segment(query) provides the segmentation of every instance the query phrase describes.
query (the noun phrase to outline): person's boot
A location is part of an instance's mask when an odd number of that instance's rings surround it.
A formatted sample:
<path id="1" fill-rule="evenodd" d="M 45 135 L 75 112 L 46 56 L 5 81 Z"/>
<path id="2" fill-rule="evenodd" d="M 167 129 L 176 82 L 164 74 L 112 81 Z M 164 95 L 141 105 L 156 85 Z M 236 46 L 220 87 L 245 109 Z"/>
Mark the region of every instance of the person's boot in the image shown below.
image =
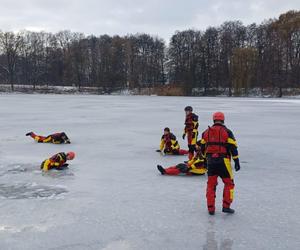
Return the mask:
<path id="1" fill-rule="evenodd" d="M 222 212 L 232 214 L 236 211 L 235 210 L 230 208 L 224 208 L 223 206 Z"/>
<path id="2" fill-rule="evenodd" d="M 209 215 L 215 215 L 215 211 L 208 211 Z"/>
<path id="3" fill-rule="evenodd" d="M 157 165 L 157 169 L 159 170 L 162 175 L 164 175 L 166 171 L 165 170 L 161 165 Z"/>
<path id="4" fill-rule="evenodd" d="M 32 136 L 30 135 L 34 132 L 30 132 L 25 135 L 27 136 Z"/>

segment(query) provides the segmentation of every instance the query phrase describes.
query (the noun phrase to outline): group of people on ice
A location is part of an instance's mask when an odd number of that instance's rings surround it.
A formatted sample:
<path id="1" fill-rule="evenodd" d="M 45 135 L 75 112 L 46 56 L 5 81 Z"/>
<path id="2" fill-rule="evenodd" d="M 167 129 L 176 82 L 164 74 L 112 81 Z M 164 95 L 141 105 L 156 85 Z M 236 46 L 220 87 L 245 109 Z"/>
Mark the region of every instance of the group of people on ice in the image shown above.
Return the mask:
<path id="1" fill-rule="evenodd" d="M 73 160 L 75 157 L 75 153 L 71 151 L 67 153 L 62 152 L 58 153 L 43 161 L 41 165 L 41 169 L 46 172 L 52 169 L 61 170 L 67 169 L 69 164 L 66 162 L 69 160 Z M 65 144 L 71 144 L 70 140 L 67 135 L 63 132 L 59 133 L 55 133 L 47 136 L 36 135 L 34 132 L 30 132 L 25 135 L 32 137 L 36 142 L 41 143 Z"/>
<path id="2" fill-rule="evenodd" d="M 225 115 L 221 112 L 217 112 L 213 114 L 213 125 L 208 127 L 202 134 L 201 139 L 197 141 L 199 124 L 197 115 L 193 113 L 193 109 L 190 105 L 185 108 L 186 115 L 184 133 L 182 137 L 184 140 L 187 136 L 188 146 L 188 151 L 180 149 L 180 147 L 175 135 L 171 133 L 169 128 L 165 128 L 161 140 L 159 152 L 163 152 L 165 154 L 180 155 L 184 155 L 188 154 L 188 161 L 164 169 L 161 165 L 157 165 L 159 172 L 163 175 L 204 175 L 206 172 L 208 176 L 206 192 L 207 204 L 208 211 L 210 215 L 215 215 L 215 209 L 216 187 L 218 183 L 218 177 L 220 177 L 224 183 L 222 212 L 227 213 L 234 213 L 234 210 L 230 207 L 233 200 L 234 190 L 233 170 L 231 164 L 231 158 L 235 163 L 234 167 L 236 171 L 240 170 L 239 156 L 238 154 L 237 143 L 233 134 L 232 131 L 225 126 Z"/>
<path id="3" fill-rule="evenodd" d="M 213 114 L 213 125 L 208 127 L 202 134 L 201 140 L 197 140 L 198 136 L 198 129 L 199 125 L 198 116 L 194 113 L 192 106 L 186 106 L 185 111 L 186 115 L 184 132 L 182 136 L 183 139 L 187 138 L 188 146 L 188 150 L 181 149 L 176 137 L 169 128 L 164 128 L 164 133 L 161 138 L 160 147 L 157 151 L 167 155 L 188 155 L 188 161 L 167 168 L 163 168 L 160 164 L 156 166 L 162 175 L 203 175 L 207 173 L 208 177 L 206 190 L 207 206 L 209 214 L 214 216 L 215 210 L 216 187 L 218 183 L 218 177 L 220 177 L 224 183 L 223 198 L 223 206 L 222 211 L 225 213 L 234 213 L 234 210 L 230 207 L 233 200 L 234 188 L 233 172 L 231 164 L 231 159 L 233 159 L 235 164 L 234 167 L 236 171 L 240 171 L 240 166 L 236 140 L 231 130 L 225 126 L 225 115 L 221 112 L 217 112 Z M 52 169 L 61 170 L 68 168 L 67 161 L 75 159 L 75 153 L 71 151 L 67 153 L 60 152 L 47 159 L 42 162 L 41 167 L 42 171 L 48 171 Z M 31 137 L 39 143 L 70 144 L 70 140 L 64 132 L 52 134 L 47 136 L 36 135 L 34 132 L 30 132 L 25 135 Z"/>

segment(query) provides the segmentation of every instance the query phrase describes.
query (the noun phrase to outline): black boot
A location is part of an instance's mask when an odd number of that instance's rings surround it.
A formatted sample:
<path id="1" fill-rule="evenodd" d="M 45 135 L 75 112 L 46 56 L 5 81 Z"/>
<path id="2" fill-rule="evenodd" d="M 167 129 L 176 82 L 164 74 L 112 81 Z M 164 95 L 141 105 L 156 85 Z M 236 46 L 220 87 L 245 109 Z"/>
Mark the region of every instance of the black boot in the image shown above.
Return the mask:
<path id="1" fill-rule="evenodd" d="M 214 215 L 215 213 L 215 211 L 209 211 L 207 212 L 211 215 Z"/>
<path id="2" fill-rule="evenodd" d="M 165 169 L 160 165 L 157 165 L 157 169 L 159 170 L 162 175 L 166 174 L 165 173 Z"/>
<path id="3" fill-rule="evenodd" d="M 31 136 L 32 132 L 30 132 L 25 135 L 27 136 Z"/>
<path id="4" fill-rule="evenodd" d="M 222 212 L 232 214 L 236 211 L 235 210 L 230 208 L 224 208 L 223 206 Z"/>

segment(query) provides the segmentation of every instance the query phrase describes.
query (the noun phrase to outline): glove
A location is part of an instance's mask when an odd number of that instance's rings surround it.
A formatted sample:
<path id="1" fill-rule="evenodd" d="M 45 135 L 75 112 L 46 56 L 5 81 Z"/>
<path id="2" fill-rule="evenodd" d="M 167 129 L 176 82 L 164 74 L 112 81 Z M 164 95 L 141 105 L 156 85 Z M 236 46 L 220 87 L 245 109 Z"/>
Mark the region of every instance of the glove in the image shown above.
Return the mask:
<path id="1" fill-rule="evenodd" d="M 184 141 L 185 139 L 186 134 L 183 134 L 182 137 Z"/>
<path id="2" fill-rule="evenodd" d="M 162 151 L 158 149 L 157 151 L 156 149 L 156 152 L 160 152 Z"/>
<path id="3" fill-rule="evenodd" d="M 63 170 L 67 168 L 68 168 L 69 164 L 67 163 L 64 164 L 60 167 L 57 168 L 57 170 Z"/>
<path id="4" fill-rule="evenodd" d="M 235 162 L 235 166 L 234 166 L 236 171 L 239 171 L 240 170 L 240 166 L 239 159 L 235 159 L 234 162 Z"/>

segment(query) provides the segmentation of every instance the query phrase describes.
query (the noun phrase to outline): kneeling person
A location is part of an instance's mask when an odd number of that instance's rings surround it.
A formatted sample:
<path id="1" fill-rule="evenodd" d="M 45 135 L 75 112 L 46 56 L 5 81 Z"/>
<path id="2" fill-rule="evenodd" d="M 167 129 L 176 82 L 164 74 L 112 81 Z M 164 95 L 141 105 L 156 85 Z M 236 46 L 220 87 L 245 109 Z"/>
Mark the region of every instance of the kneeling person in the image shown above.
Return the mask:
<path id="1" fill-rule="evenodd" d="M 67 160 L 73 160 L 75 157 L 75 153 L 73 152 L 63 153 L 65 152 L 61 152 L 54 155 L 50 158 L 42 162 L 41 166 L 41 170 L 42 170 L 46 172 L 52 169 L 61 170 L 62 170 L 68 167 Z"/>
<path id="2" fill-rule="evenodd" d="M 36 141 L 39 143 L 45 143 L 62 144 L 69 144 L 71 143 L 69 138 L 68 137 L 65 133 L 65 132 L 56 133 L 46 136 L 37 135 L 33 132 L 30 132 L 26 134 L 26 136 L 30 136 Z"/>
<path id="3" fill-rule="evenodd" d="M 161 138 L 160 149 L 156 151 L 158 152 L 162 152 L 169 155 L 184 155 L 189 153 L 187 152 L 189 151 L 180 149 L 180 146 L 174 134 L 170 132 L 170 130 L 167 126 L 164 130 L 164 133 Z"/>

